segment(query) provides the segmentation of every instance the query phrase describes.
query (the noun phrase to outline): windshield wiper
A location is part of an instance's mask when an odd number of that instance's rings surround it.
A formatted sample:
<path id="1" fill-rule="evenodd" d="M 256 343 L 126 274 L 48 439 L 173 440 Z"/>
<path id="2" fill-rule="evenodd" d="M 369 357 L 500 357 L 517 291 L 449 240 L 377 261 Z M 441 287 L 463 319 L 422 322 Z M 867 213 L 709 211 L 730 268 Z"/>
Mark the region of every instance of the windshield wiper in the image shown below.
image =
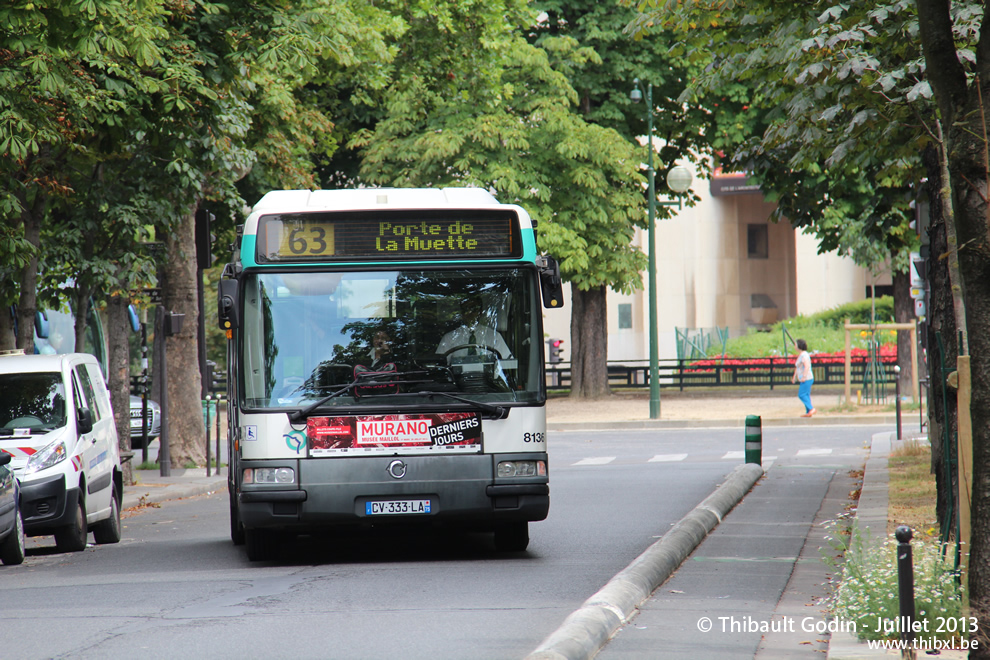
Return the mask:
<path id="1" fill-rule="evenodd" d="M 405 380 L 401 381 L 394 380 L 396 377 L 417 374 L 426 373 L 421 371 L 413 371 L 409 372 L 386 372 L 387 379 L 382 380 L 372 379 L 359 374 L 358 379 L 307 406 L 288 415 L 291 423 L 298 423 L 302 421 L 312 412 L 330 400 L 358 387 L 369 387 L 386 385 L 417 384 L 431 381 L 414 380 L 410 381 Z M 382 372 L 376 374 L 381 376 Z"/>
<path id="2" fill-rule="evenodd" d="M 419 391 L 421 392 L 411 393 L 417 396 L 426 396 L 430 397 L 439 396 L 445 397 L 459 402 L 475 406 L 482 411 L 490 414 L 492 419 L 503 419 L 507 418 L 509 411 L 508 407 L 491 404 L 477 401 L 454 395 L 447 392 L 439 391 Z"/>
<path id="3" fill-rule="evenodd" d="M 354 381 L 307 406 L 289 414 L 289 421 L 292 423 L 298 423 L 302 421 L 313 411 L 330 400 L 353 389 L 358 383 L 358 381 Z"/>
<path id="4" fill-rule="evenodd" d="M 431 398 L 438 396 L 446 398 L 475 407 L 484 413 L 488 413 L 490 419 L 506 419 L 509 413 L 508 407 L 486 403 L 462 397 L 443 391 L 426 390 L 414 392 L 381 394 L 382 395 L 371 394 L 365 395 L 370 398 L 379 396 L 392 398 L 401 397 L 416 397 L 425 396 Z M 289 420 L 293 423 L 298 423 L 302 421 L 312 412 L 330 400 L 345 393 L 357 387 L 369 387 L 377 385 L 417 384 L 434 382 L 429 380 L 399 381 L 391 380 L 359 380 L 350 383 L 309 405 L 289 414 Z M 392 376 L 412 374 L 423 372 L 398 372 Z"/>

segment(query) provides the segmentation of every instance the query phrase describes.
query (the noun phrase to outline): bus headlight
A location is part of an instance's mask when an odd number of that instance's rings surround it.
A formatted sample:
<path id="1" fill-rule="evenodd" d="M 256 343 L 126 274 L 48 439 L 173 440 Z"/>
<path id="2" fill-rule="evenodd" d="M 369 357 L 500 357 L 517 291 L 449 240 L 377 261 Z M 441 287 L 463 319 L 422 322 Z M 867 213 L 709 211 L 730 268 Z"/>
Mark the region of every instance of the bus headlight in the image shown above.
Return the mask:
<path id="1" fill-rule="evenodd" d="M 522 477 L 547 476 L 546 462 L 542 461 L 516 460 L 518 461 L 503 461 L 498 463 L 497 468 L 497 476 L 501 478 Z"/>
<path id="2" fill-rule="evenodd" d="M 243 470 L 243 478 L 242 483 L 249 484 L 253 483 L 258 484 L 290 484 L 295 483 L 295 477 L 293 468 L 283 467 L 262 467 L 260 468 L 247 468 Z"/>
<path id="3" fill-rule="evenodd" d="M 25 465 L 24 474 L 29 474 L 52 467 L 67 458 L 67 449 L 63 440 L 56 440 L 31 456 Z"/>

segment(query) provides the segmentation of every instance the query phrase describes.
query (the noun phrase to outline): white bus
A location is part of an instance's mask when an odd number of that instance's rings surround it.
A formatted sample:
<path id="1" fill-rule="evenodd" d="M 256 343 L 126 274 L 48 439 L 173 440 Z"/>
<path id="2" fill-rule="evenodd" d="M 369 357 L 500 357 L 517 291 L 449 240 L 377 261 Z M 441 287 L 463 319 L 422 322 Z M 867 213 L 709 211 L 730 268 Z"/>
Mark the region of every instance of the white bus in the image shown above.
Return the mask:
<path id="1" fill-rule="evenodd" d="M 270 192 L 259 201 L 243 227 L 237 250 L 219 285 L 218 319 L 228 338 L 230 536 L 236 544 L 244 543 L 251 561 L 273 558 L 283 538 L 337 528 L 396 525 L 441 526 L 493 532 L 497 549 L 522 552 L 529 543 L 528 523 L 545 519 L 549 508 L 542 309 L 562 306 L 561 282 L 556 261 L 537 252 L 533 221 L 520 206 L 500 204 L 487 191 L 471 188 L 373 189 Z"/>

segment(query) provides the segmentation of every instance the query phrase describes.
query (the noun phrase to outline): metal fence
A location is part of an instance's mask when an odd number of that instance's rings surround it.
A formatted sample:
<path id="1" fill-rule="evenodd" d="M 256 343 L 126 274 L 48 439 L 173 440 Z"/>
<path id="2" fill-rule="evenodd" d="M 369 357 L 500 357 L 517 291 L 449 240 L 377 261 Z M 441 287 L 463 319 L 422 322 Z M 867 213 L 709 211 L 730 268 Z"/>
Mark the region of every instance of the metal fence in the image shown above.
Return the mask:
<path id="1" fill-rule="evenodd" d="M 780 385 L 790 386 L 794 370 L 793 361 L 780 358 L 749 358 L 720 361 L 712 360 L 663 359 L 658 362 L 660 388 L 683 390 L 696 387 L 740 387 L 773 389 Z M 851 357 L 851 382 L 867 388 L 895 384 L 894 362 L 872 361 L 865 357 Z M 608 361 L 609 386 L 625 388 L 649 388 L 649 360 Z M 812 364 L 816 385 L 844 385 L 844 364 L 841 360 Z M 571 385 L 569 361 L 546 365 L 546 383 L 549 390 L 569 389 Z M 226 377 L 214 375 L 210 390 L 213 397 L 226 394 Z"/>
<path id="2" fill-rule="evenodd" d="M 693 387 L 731 387 L 736 386 L 754 388 L 766 387 L 771 390 L 780 385 L 790 386 L 794 371 L 793 362 L 780 358 L 749 358 L 722 361 L 671 359 L 659 360 L 659 384 L 661 388 L 684 390 Z M 613 387 L 648 388 L 650 367 L 648 360 L 634 361 L 608 362 L 609 385 Z M 875 386 L 874 380 L 884 383 L 894 383 L 894 363 L 870 363 L 868 359 L 853 357 L 851 361 L 851 382 Z M 845 367 L 842 361 L 813 364 L 816 385 L 842 385 L 845 381 Z M 571 384 L 569 362 L 546 365 L 547 389 L 552 390 L 568 389 Z"/>

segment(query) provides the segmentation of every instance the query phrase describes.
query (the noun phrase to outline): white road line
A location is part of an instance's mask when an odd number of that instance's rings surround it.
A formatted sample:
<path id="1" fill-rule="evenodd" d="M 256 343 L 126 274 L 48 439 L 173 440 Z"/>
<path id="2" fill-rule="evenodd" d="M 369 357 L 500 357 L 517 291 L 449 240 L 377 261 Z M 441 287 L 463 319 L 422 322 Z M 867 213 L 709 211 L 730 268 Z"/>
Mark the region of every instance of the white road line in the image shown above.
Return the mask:
<path id="1" fill-rule="evenodd" d="M 647 462 L 676 462 L 685 460 L 689 454 L 683 453 L 679 454 L 668 454 L 656 455 Z"/>
<path id="2" fill-rule="evenodd" d="M 587 465 L 604 465 L 610 463 L 617 458 L 614 456 L 606 456 L 602 457 L 591 457 L 585 458 L 573 464 L 574 466 Z"/>
<path id="3" fill-rule="evenodd" d="M 723 455 L 721 459 L 741 459 L 745 457 L 745 451 L 730 451 Z"/>
<path id="4" fill-rule="evenodd" d="M 799 450 L 796 455 L 799 457 L 802 456 L 817 456 L 830 455 L 834 451 L 830 448 L 818 448 L 814 449 L 807 449 Z"/>

